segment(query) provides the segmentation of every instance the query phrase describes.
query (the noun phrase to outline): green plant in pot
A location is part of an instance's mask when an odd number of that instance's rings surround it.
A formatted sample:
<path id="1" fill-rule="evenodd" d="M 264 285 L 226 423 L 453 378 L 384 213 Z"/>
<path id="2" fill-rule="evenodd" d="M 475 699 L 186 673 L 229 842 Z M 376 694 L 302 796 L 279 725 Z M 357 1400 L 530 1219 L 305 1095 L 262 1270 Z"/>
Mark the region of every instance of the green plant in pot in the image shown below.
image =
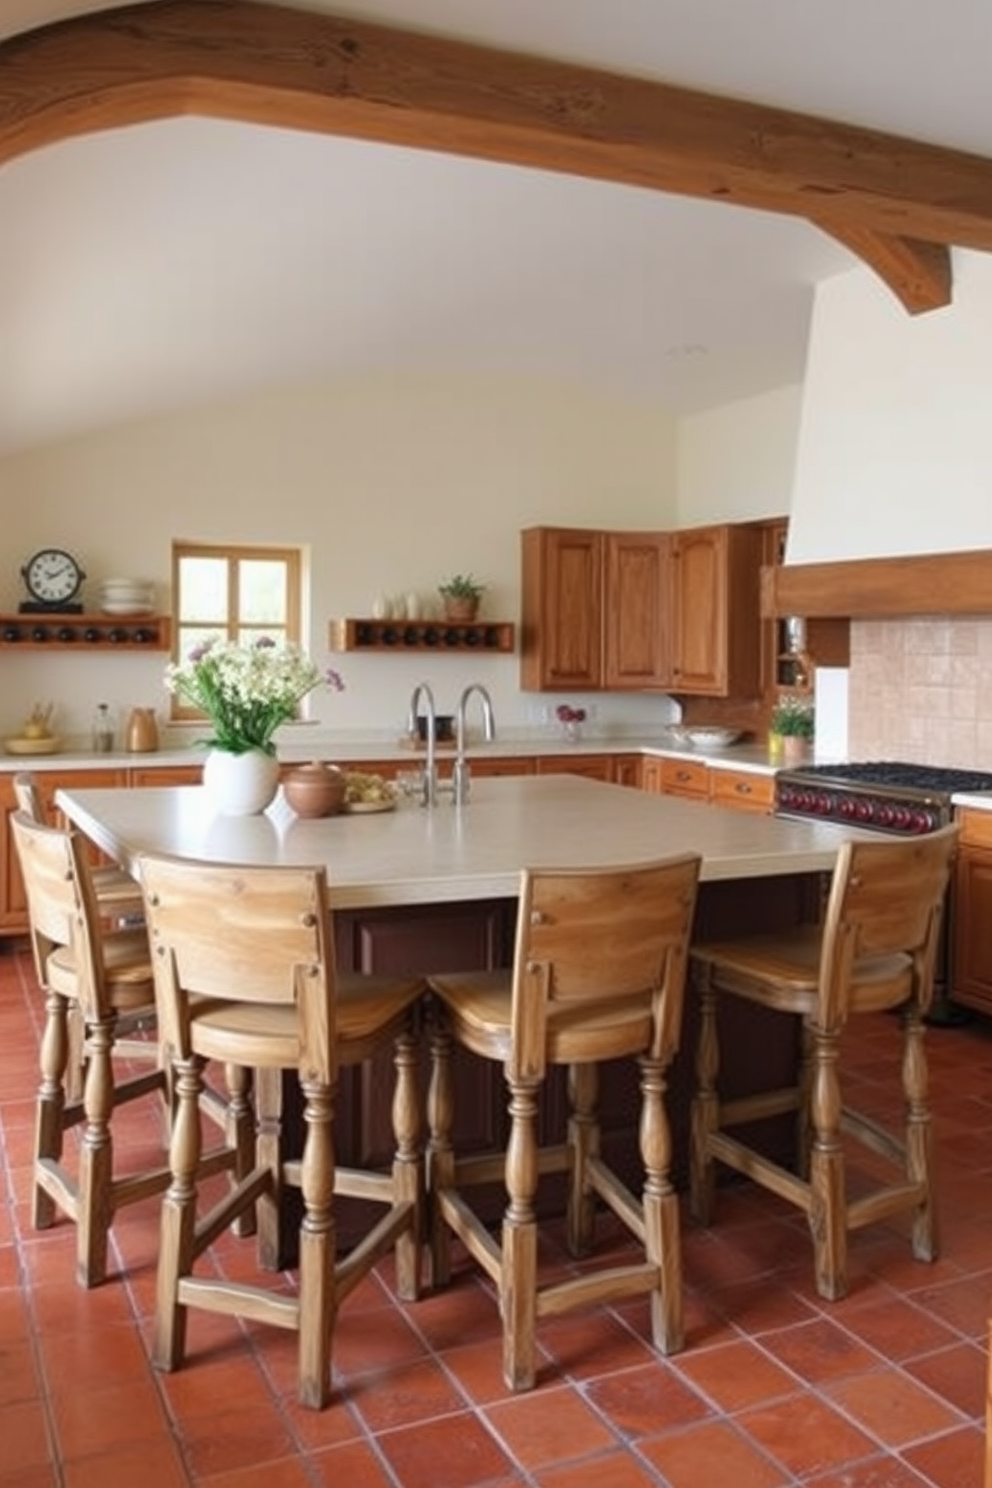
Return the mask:
<path id="1" fill-rule="evenodd" d="M 453 621 L 471 621 L 475 619 L 486 586 L 470 574 L 456 574 L 446 579 L 438 586 L 444 605 L 446 618 Z"/>
<path id="2" fill-rule="evenodd" d="M 779 754 L 787 760 L 805 757 L 811 749 L 815 734 L 815 713 L 812 701 L 807 698 L 795 696 L 781 697 L 773 709 L 769 726 L 769 746 L 772 754 Z"/>

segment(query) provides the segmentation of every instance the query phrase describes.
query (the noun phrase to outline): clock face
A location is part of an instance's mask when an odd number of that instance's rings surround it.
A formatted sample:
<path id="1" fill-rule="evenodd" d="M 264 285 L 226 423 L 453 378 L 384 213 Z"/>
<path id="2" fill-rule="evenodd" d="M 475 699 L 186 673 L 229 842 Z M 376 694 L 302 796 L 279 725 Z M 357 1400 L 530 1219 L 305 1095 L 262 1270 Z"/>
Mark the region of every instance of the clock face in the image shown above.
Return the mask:
<path id="1" fill-rule="evenodd" d="M 57 549 L 45 549 L 35 553 L 21 571 L 28 589 L 33 598 L 42 603 L 53 604 L 70 601 L 76 594 L 85 576 L 75 559 L 67 552 Z"/>

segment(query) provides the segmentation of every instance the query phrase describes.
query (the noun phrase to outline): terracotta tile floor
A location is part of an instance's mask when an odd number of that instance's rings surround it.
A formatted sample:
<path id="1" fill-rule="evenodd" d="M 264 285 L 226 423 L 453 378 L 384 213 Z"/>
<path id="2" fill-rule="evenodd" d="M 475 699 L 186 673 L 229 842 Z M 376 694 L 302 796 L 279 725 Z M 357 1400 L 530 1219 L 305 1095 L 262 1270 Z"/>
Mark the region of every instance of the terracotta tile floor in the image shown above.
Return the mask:
<path id="1" fill-rule="evenodd" d="M 295 1402 L 294 1336 L 192 1313 L 189 1364 L 172 1376 L 158 1376 L 147 1363 L 157 1232 L 155 1199 L 122 1213 L 114 1230 L 114 1278 L 88 1294 L 73 1282 L 73 1229 L 66 1221 L 40 1235 L 29 1224 L 29 1158 L 40 1000 L 23 950 L 0 949 L 0 1128 L 3 1202 L 0 1206 L 0 1488 L 182 1488 L 313 1488 L 324 1483 L 357 1488 L 717 1488 L 779 1488 L 792 1483 L 827 1488 L 981 1488 L 987 1320 L 992 1310 L 992 1027 L 931 1030 L 928 1040 L 939 1157 L 944 1240 L 942 1259 L 930 1267 L 911 1261 L 902 1225 L 861 1230 L 852 1239 L 850 1296 L 838 1305 L 821 1304 L 814 1293 L 805 1227 L 776 1200 L 744 1185 L 721 1195 L 715 1227 L 705 1233 L 684 1222 L 688 1348 L 665 1362 L 647 1347 L 644 1303 L 578 1314 L 542 1325 L 539 1389 L 515 1398 L 501 1384 L 497 1314 L 487 1290 L 466 1266 L 449 1291 L 403 1307 L 393 1299 L 388 1265 L 347 1300 L 341 1315 L 335 1365 L 339 1394 L 325 1413 L 304 1412 Z M 884 1015 L 862 1027 L 846 1058 L 856 1062 L 861 1099 L 881 1113 L 892 1109 L 894 1026 Z M 152 1106 L 122 1108 L 115 1126 L 122 1164 L 141 1161 L 158 1149 L 158 1120 Z M 218 1266 L 240 1266 L 248 1240 L 215 1247 Z"/>

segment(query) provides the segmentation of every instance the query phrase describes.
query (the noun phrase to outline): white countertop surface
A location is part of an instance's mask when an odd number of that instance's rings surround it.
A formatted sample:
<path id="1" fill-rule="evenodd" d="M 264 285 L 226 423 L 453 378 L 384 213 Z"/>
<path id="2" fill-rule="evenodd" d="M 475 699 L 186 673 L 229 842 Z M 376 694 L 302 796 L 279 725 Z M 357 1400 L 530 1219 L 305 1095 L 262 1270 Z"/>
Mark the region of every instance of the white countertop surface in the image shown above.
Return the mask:
<path id="1" fill-rule="evenodd" d="M 718 751 L 674 747 L 656 735 L 624 737 L 587 735 L 579 744 L 567 743 L 556 734 L 537 734 L 499 738 L 492 744 L 472 742 L 466 752 L 469 759 L 547 756 L 642 754 L 683 758 L 716 766 L 772 774 L 780 765 L 771 761 L 765 743 L 740 743 Z M 99 754 L 85 748 L 68 745 L 57 753 L 27 756 L 0 754 L 0 772 L 37 771 L 202 765 L 206 752 L 202 746 L 186 744 L 178 747 L 170 745 L 153 752 L 134 753 L 121 750 Z M 314 759 L 356 765 L 371 761 L 405 761 L 411 764 L 424 757 L 424 750 L 412 750 L 395 738 L 338 738 L 303 730 L 278 744 L 278 755 L 282 763 L 303 763 Z M 444 771 L 446 761 L 453 761 L 455 751 L 449 746 L 437 749 L 438 766 Z"/>
<path id="2" fill-rule="evenodd" d="M 241 819 L 210 815 L 201 786 L 59 790 L 56 801 L 72 820 L 105 851 L 129 867 L 141 851 L 159 851 L 218 861 L 327 864 L 335 908 L 354 908 L 516 896 L 522 867 L 574 865 L 616 866 L 698 849 L 703 855 L 703 880 L 739 879 L 832 869 L 839 843 L 867 834 L 852 828 L 739 812 L 564 775 L 484 778 L 473 783 L 471 801 L 460 809 L 443 799 L 432 811 L 405 800 L 391 813 L 298 819 L 280 795 L 265 814 Z"/>

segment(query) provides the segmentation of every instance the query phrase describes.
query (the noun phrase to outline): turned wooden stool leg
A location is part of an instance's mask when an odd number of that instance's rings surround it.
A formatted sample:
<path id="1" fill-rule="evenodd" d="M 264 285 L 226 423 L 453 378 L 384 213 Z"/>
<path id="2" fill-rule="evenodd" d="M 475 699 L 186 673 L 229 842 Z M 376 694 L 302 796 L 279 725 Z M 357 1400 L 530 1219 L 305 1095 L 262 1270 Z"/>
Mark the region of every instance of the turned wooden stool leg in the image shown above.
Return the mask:
<path id="1" fill-rule="evenodd" d="M 839 1300 L 847 1291 L 846 1266 L 847 1237 L 845 1201 L 845 1166 L 840 1134 L 841 1100 L 837 1071 L 839 1038 L 837 1033 L 815 1029 L 811 1093 L 811 1116 L 813 1131 L 810 1167 L 810 1205 L 809 1222 L 813 1240 L 815 1272 L 818 1293 L 829 1300 Z"/>
<path id="2" fill-rule="evenodd" d="M 176 1110 L 170 1146 L 171 1183 L 163 1198 L 161 1214 L 159 1259 L 152 1357 L 154 1366 L 169 1372 L 180 1365 L 185 1355 L 187 1307 L 178 1301 L 179 1279 L 190 1275 L 195 1254 L 195 1236 L 197 1196 L 196 1175 L 202 1152 L 202 1138 L 199 1102 L 203 1087 L 203 1061 L 194 1056 L 174 1065 Z"/>
<path id="3" fill-rule="evenodd" d="M 105 1280 L 107 1267 L 108 1234 L 112 1217 L 113 1150 L 110 1120 L 114 1104 L 114 1082 L 112 1059 L 115 1018 L 111 1017 L 93 1022 L 88 1029 L 89 1056 L 86 1068 L 84 1091 L 85 1122 L 79 1162 L 77 1230 L 77 1278 L 82 1285 L 91 1287 Z"/>
<path id="4" fill-rule="evenodd" d="M 532 1389 L 535 1379 L 535 1361 L 537 1249 L 537 1227 L 534 1201 L 538 1179 L 538 1156 L 536 1138 L 538 1080 L 511 1080 L 509 1108 L 511 1126 L 506 1155 L 505 1172 L 508 1201 L 502 1228 L 502 1278 L 500 1286 L 504 1317 L 504 1379 L 510 1389 L 517 1391 Z"/>
<path id="5" fill-rule="evenodd" d="M 65 1084 L 68 1054 L 67 1008 L 66 999 L 50 991 L 45 998 L 46 1019 L 40 1047 L 40 1082 L 36 1101 L 34 1148 L 35 1162 L 43 1166 L 58 1164 L 62 1155 L 66 1093 Z M 56 1205 L 49 1193 L 35 1181 L 33 1188 L 32 1209 L 32 1225 L 39 1230 L 49 1228 L 55 1220 Z"/>
<path id="6" fill-rule="evenodd" d="M 810 1117 L 812 1102 L 812 1087 L 814 1066 L 815 1030 L 804 1018 L 800 1033 L 800 1065 L 797 1077 L 798 1103 L 796 1118 L 796 1173 L 805 1180 L 809 1179 L 811 1148 L 813 1135 Z"/>
<path id="7" fill-rule="evenodd" d="M 666 1078 L 664 1064 L 660 1059 L 641 1057 L 641 1101 L 640 1148 L 646 1175 L 643 1196 L 646 1253 L 648 1260 L 658 1268 L 658 1283 L 651 1295 L 652 1334 L 655 1346 L 667 1355 L 680 1351 L 684 1345 L 681 1253 L 678 1199 L 671 1182 L 672 1138 L 665 1105 Z"/>
<path id="8" fill-rule="evenodd" d="M 257 1229 L 256 1250 L 260 1267 L 273 1272 L 281 1269 L 282 1255 L 280 1224 L 283 1189 L 281 1169 L 283 1074 L 280 1069 L 260 1068 L 254 1071 L 253 1081 L 255 1110 L 254 1163 L 269 1170 L 270 1181 L 260 1196 L 254 1209 Z"/>
<path id="9" fill-rule="evenodd" d="M 572 1163 L 570 1172 L 567 1209 L 567 1241 L 570 1253 L 576 1257 L 587 1256 L 594 1244 L 595 1195 L 587 1180 L 588 1158 L 598 1156 L 600 1149 L 600 1132 L 596 1113 L 599 1087 L 598 1066 L 591 1064 L 570 1065 L 568 1073 L 570 1112 L 567 1137 Z"/>
<path id="10" fill-rule="evenodd" d="M 719 1099 L 716 1087 L 719 1065 L 719 1050 L 716 1020 L 716 996 L 709 965 L 693 965 L 691 976 L 698 998 L 700 1020 L 696 1056 L 696 1091 L 692 1102 L 690 1154 L 690 1204 L 695 1219 L 704 1226 L 711 1223 L 715 1192 L 714 1164 L 709 1149 L 709 1137 L 719 1129 Z"/>
<path id="11" fill-rule="evenodd" d="M 454 1115 L 454 1100 L 452 1074 L 452 1038 L 443 1022 L 441 1014 L 435 1008 L 431 1030 L 431 1073 L 427 1106 L 429 1133 L 427 1153 L 427 1173 L 430 1282 L 433 1287 L 442 1287 L 450 1282 L 451 1256 L 448 1228 L 439 1211 L 438 1195 L 455 1186 L 455 1160 L 451 1137 Z"/>
<path id="12" fill-rule="evenodd" d="M 306 1136 L 301 1167 L 301 1189 L 305 1212 L 300 1231 L 299 1279 L 300 1295 L 299 1318 L 299 1400 L 301 1405 L 321 1409 L 329 1402 L 331 1385 L 331 1344 L 337 1309 L 335 1264 L 336 1234 L 333 1207 L 335 1160 L 333 1137 L 334 1089 L 316 1081 L 304 1083 Z"/>
<path id="13" fill-rule="evenodd" d="M 925 1032 L 918 1006 L 914 1004 L 906 1009 L 902 1077 L 907 1106 L 906 1149 L 906 1169 L 908 1181 L 923 1184 L 924 1196 L 913 1216 L 911 1241 L 913 1254 L 918 1260 L 933 1261 L 939 1252 L 939 1230 L 934 1188 L 932 1123 L 928 1103 L 928 1071 L 924 1043 Z"/>
<path id="14" fill-rule="evenodd" d="M 236 1153 L 232 1182 L 236 1185 L 252 1171 L 255 1164 L 255 1116 L 251 1100 L 252 1074 L 249 1068 L 233 1064 L 226 1064 L 224 1070 L 227 1098 L 225 1121 L 225 1143 Z M 234 1235 L 246 1237 L 256 1234 L 257 1221 L 255 1208 L 249 1208 L 239 1215 L 232 1226 Z"/>
<path id="15" fill-rule="evenodd" d="M 82 1101 L 87 1058 L 85 1021 L 80 1006 L 74 1001 L 68 1005 L 67 1025 L 68 1037 L 68 1058 L 65 1075 L 65 1094 L 68 1101 Z"/>
<path id="16" fill-rule="evenodd" d="M 398 1295 L 404 1300 L 416 1301 L 420 1293 L 421 1254 L 423 1213 L 423 1172 L 420 1154 L 421 1129 L 417 1079 L 418 1045 L 412 1030 L 408 1028 L 395 1042 L 394 1059 L 395 1074 L 393 1108 L 393 1124 L 396 1146 L 393 1168 L 393 1178 L 396 1202 L 408 1201 L 412 1205 L 414 1217 L 413 1227 L 398 1238 L 396 1248 L 396 1278 Z"/>

